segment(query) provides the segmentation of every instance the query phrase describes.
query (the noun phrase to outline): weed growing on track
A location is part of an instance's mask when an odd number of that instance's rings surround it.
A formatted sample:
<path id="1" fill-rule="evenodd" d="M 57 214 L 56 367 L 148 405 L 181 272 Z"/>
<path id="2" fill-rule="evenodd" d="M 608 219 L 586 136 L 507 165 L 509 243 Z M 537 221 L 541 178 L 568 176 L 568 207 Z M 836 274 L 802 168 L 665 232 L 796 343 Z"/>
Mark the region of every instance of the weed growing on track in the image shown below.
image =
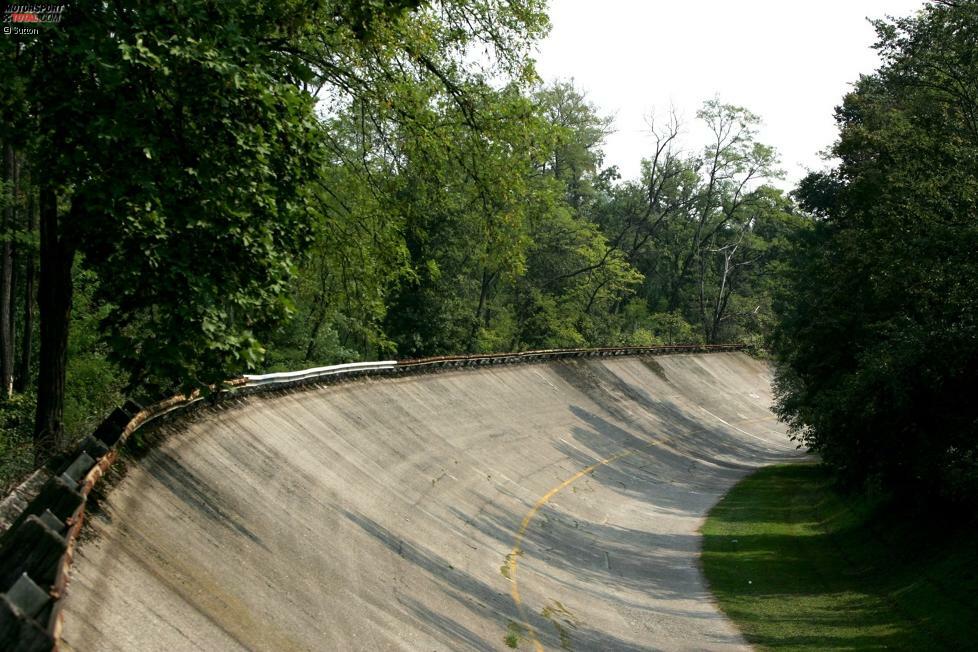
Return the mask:
<path id="1" fill-rule="evenodd" d="M 524 631 L 522 626 L 516 622 L 510 621 L 504 641 L 507 646 L 511 648 L 518 648 L 520 640 L 520 638 Z"/>

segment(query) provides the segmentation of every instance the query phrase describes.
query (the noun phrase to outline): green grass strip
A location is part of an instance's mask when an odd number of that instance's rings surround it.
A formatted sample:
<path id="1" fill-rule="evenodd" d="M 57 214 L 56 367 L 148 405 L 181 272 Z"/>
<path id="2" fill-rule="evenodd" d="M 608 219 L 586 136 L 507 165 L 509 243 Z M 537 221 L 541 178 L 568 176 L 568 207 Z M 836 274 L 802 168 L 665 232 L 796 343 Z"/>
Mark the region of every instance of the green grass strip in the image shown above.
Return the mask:
<path id="1" fill-rule="evenodd" d="M 836 491 L 826 471 L 816 465 L 790 465 L 764 468 L 737 485 L 711 512 L 703 528 L 703 571 L 723 611 L 737 624 L 749 642 L 763 649 L 794 650 L 933 650 L 978 649 L 978 539 L 973 530 L 949 530 L 933 521 L 911 519 Z"/>

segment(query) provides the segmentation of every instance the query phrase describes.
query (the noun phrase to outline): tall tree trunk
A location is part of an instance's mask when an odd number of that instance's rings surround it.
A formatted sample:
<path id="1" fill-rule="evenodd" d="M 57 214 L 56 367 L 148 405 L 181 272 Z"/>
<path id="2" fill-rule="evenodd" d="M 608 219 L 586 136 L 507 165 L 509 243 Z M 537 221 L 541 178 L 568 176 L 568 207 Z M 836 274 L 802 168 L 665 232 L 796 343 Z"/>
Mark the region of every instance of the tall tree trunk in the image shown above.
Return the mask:
<path id="1" fill-rule="evenodd" d="M 311 361 L 316 350 L 320 331 L 325 322 L 327 314 L 327 286 L 329 270 L 324 259 L 320 259 L 320 272 L 319 276 L 320 284 L 319 290 L 315 302 L 315 314 L 305 354 L 305 360 Z"/>
<path id="2" fill-rule="evenodd" d="M 74 249 L 69 239 L 61 233 L 57 204 L 57 194 L 53 187 L 45 185 L 40 192 L 40 278 L 38 299 L 40 323 L 40 363 L 37 384 L 37 407 L 34 431 L 35 462 L 42 463 L 59 450 L 63 443 L 64 432 L 63 415 L 69 326 L 72 303 L 72 270 Z"/>
<path id="3" fill-rule="evenodd" d="M 11 260 L 10 301 L 9 319 L 7 325 L 7 340 L 9 344 L 10 364 L 11 394 L 16 390 L 17 333 L 16 329 L 17 321 L 16 316 L 18 308 L 17 302 L 18 298 L 17 290 L 21 282 L 19 276 L 19 259 L 20 249 L 14 242 L 11 246 Z"/>
<path id="4" fill-rule="evenodd" d="M 20 281 L 19 257 L 23 246 L 18 247 L 16 241 L 12 241 L 11 248 L 10 314 L 8 324 L 8 338 L 10 350 L 12 390 L 16 390 L 17 379 L 16 374 L 16 345 L 17 339 L 16 334 L 17 292 Z M 14 208 L 13 222 L 10 230 L 20 231 L 23 227 L 20 216 L 23 212 L 21 201 L 22 176 L 23 159 L 15 154 L 13 186 Z"/>
<path id="5" fill-rule="evenodd" d="M 699 295 L 698 297 L 699 303 L 701 324 L 704 335 L 704 339 L 707 344 L 714 344 L 711 340 L 711 321 L 707 318 L 705 293 L 706 275 L 707 261 L 701 255 L 700 266 L 700 274 Z"/>
<path id="6" fill-rule="evenodd" d="M 14 150 L 10 143 L 4 143 L 4 178 L 10 185 L 11 193 L 10 200 L 5 209 L 2 229 L 5 233 L 3 243 L 0 249 L 0 397 L 6 398 L 13 394 L 13 377 L 14 345 L 12 337 L 13 295 L 13 256 L 12 233 L 15 227 L 16 175 Z"/>
<path id="7" fill-rule="evenodd" d="M 25 391 L 30 381 L 34 323 L 35 279 L 36 274 L 35 263 L 36 255 L 32 246 L 25 248 L 25 270 L 23 304 L 23 326 L 19 366 L 15 379 L 15 390 L 19 392 Z M 37 228 L 35 192 L 29 188 L 29 192 L 27 211 L 27 233 L 32 236 Z"/>
<path id="8" fill-rule="evenodd" d="M 467 351 L 471 354 L 474 350 L 480 324 L 483 318 L 483 312 L 486 308 L 486 304 L 490 287 L 495 279 L 497 273 L 490 273 L 487 268 L 483 268 L 479 302 L 474 317 L 467 347 Z"/>

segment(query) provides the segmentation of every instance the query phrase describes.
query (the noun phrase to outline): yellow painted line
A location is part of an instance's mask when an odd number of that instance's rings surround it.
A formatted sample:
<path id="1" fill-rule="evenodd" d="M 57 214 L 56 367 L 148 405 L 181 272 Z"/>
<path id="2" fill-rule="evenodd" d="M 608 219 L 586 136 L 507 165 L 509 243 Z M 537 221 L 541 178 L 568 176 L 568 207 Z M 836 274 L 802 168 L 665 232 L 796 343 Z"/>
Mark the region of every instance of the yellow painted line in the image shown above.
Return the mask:
<path id="1" fill-rule="evenodd" d="M 543 652 L 544 649 L 537 638 L 535 631 L 526 614 L 519 590 L 517 578 L 518 559 L 523 553 L 522 546 L 528 527 L 540 509 L 550 501 L 555 495 L 581 478 L 591 473 L 599 467 L 612 463 L 637 452 L 637 449 L 630 449 L 600 461 L 578 472 L 549 491 L 537 501 L 523 519 L 514 540 L 514 544 L 506 559 L 507 576 L 511 581 L 511 596 L 532 642 L 536 652 Z M 654 442 L 648 445 L 653 446 Z"/>
<path id="2" fill-rule="evenodd" d="M 544 506 L 558 493 L 583 477 L 592 473 L 597 469 L 639 452 L 644 448 L 649 448 L 661 442 L 650 442 L 641 448 L 625 450 L 598 462 L 576 473 L 553 488 L 541 497 L 524 517 L 514 539 L 514 544 L 506 558 L 505 575 L 511 582 L 511 597 L 518 611 L 519 616 L 531 639 L 535 652 L 545 652 L 528 618 L 520 595 L 517 577 L 518 559 L 523 553 L 522 545 L 529 526 L 539 511 Z M 703 411 L 729 427 L 749 436 L 760 439 L 754 435 L 748 433 L 704 409 Z M 777 419 L 774 417 L 764 417 L 752 419 L 741 419 L 738 423 L 754 423 Z M 683 433 L 687 435 L 713 430 L 707 427 Z M 670 443 L 668 440 L 660 443 Z"/>

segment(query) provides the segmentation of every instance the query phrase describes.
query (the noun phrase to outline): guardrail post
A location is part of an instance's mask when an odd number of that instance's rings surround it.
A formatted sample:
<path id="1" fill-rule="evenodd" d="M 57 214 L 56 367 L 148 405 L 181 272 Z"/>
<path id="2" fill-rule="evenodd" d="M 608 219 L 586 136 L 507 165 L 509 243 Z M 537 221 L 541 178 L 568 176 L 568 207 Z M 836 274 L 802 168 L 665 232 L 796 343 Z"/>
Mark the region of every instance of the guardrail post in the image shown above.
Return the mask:
<path id="1" fill-rule="evenodd" d="M 29 618 L 36 618 L 50 599 L 49 595 L 39 587 L 26 573 L 22 573 L 20 577 L 14 584 L 7 593 L 7 599 L 21 612 Z"/>
<path id="2" fill-rule="evenodd" d="M 10 601 L 6 595 L 0 594 L 0 649 L 12 652 L 49 652 L 53 649 L 55 642 L 52 636 L 46 631 L 32 618 L 23 613 Z"/>
<path id="3" fill-rule="evenodd" d="M 114 446 L 122 436 L 123 432 L 131 420 L 133 415 L 128 413 L 120 407 L 117 407 L 100 425 L 93 434 L 96 438 L 100 440 L 108 447 Z"/>
<path id="4" fill-rule="evenodd" d="M 0 588 L 5 592 L 10 589 L 20 576 L 26 572 L 40 584 L 49 587 L 54 584 L 60 560 L 67 547 L 65 539 L 49 527 L 37 515 L 30 515 L 12 535 L 0 551 Z"/>
<path id="5" fill-rule="evenodd" d="M 86 453 L 82 451 L 68 466 L 60 475 L 64 479 L 77 484 L 95 464 L 96 460 Z"/>
<path id="6" fill-rule="evenodd" d="M 0 548 L 6 547 L 7 542 L 27 519 L 31 516 L 40 516 L 46 511 L 50 511 L 54 517 L 65 523 L 75 513 L 85 500 L 77 488 L 77 483 L 70 482 L 59 476 L 52 476 L 42 487 L 38 494 L 11 525 L 0 540 Z"/>

